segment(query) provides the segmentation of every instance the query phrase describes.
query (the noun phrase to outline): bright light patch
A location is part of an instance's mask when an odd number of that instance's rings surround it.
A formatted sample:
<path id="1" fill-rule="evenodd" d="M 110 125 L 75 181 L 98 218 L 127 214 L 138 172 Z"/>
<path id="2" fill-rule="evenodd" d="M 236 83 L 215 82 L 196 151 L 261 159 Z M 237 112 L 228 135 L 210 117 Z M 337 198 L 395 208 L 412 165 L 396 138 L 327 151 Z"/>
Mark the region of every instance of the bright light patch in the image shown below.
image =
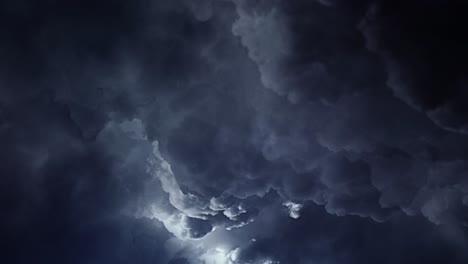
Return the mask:
<path id="1" fill-rule="evenodd" d="M 221 248 L 214 248 L 216 249 L 211 249 L 209 250 L 199 258 L 203 261 L 204 261 L 204 264 L 235 264 L 240 252 L 240 251 L 239 247 L 231 251 Z"/>
<path id="2" fill-rule="evenodd" d="M 291 218 L 298 219 L 300 216 L 300 212 L 303 207 L 303 205 L 301 204 L 299 204 L 289 201 L 282 204 L 287 207 L 289 211 L 289 214 Z"/>

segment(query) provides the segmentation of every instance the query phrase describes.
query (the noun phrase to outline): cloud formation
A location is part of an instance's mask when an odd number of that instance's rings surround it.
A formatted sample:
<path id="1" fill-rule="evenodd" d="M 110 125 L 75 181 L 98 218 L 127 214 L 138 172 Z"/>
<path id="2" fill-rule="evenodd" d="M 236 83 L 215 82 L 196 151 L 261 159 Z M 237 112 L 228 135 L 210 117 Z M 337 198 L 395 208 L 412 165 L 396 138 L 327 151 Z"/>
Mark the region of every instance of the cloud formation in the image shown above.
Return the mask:
<path id="1" fill-rule="evenodd" d="M 210 0 L 194 1 L 44 1 L 40 3 L 25 0 L 0 3 L 0 22 L 4 38 L 0 43 L 0 189 L 2 249 L 4 263 L 187 263 L 212 264 L 343 263 L 466 263 L 468 195 L 465 89 L 466 51 L 462 36 L 465 6 L 462 1 L 337 1 L 216 1 Z"/>

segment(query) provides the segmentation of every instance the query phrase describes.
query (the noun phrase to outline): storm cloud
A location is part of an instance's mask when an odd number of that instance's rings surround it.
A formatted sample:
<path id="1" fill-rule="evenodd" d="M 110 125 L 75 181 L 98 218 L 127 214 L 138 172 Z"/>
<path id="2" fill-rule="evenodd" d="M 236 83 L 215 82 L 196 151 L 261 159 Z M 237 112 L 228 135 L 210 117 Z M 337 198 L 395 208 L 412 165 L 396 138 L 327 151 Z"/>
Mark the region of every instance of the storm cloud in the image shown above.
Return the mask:
<path id="1" fill-rule="evenodd" d="M 467 52 L 464 31 L 466 4 L 462 1 L 311 1 L 187 0 L 165 1 L 22 1 L 4 1 L 0 5 L 0 149 L 1 263 L 183 263 L 208 264 L 345 263 L 463 263 L 467 262 L 468 190 L 468 119 L 466 105 Z"/>

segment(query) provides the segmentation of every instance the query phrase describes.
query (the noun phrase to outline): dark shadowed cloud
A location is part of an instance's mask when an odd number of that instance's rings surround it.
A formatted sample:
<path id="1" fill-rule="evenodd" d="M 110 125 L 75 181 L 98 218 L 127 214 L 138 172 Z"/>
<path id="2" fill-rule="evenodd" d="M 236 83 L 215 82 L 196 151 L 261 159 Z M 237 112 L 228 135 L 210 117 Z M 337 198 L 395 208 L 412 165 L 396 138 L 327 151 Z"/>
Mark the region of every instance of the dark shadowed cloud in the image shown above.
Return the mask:
<path id="1" fill-rule="evenodd" d="M 464 1 L 312 1 L 187 0 L 165 1 L 4 1 L 0 5 L 0 205 L 1 263 L 155 263 L 188 264 L 361 263 L 467 263 L 468 187 L 466 57 L 463 14 L 468 10 Z"/>

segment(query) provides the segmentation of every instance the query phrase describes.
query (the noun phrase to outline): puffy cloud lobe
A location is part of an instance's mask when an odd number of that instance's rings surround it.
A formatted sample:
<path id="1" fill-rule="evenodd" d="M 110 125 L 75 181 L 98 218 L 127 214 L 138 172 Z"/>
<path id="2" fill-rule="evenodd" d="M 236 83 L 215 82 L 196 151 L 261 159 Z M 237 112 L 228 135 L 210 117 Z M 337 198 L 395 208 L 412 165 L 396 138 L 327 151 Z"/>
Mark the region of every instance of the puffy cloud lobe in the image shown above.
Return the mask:
<path id="1" fill-rule="evenodd" d="M 228 229 L 237 228 L 249 223 L 257 213 L 256 207 L 247 208 L 237 199 L 230 197 L 213 197 L 209 200 L 190 193 L 184 193 L 180 188 L 170 166 L 161 155 L 158 148 L 158 142 L 152 142 L 153 152 L 146 158 L 147 164 L 147 172 L 159 180 L 163 191 L 167 193 L 168 197 L 169 208 L 161 205 L 161 197 L 157 203 L 150 202 L 144 206 L 142 214 L 144 216 L 157 219 L 163 222 L 167 229 L 176 236 L 181 239 L 196 239 L 201 238 L 210 232 L 217 226 L 221 226 Z M 148 138 L 143 135 L 143 139 Z"/>
<path id="2" fill-rule="evenodd" d="M 300 212 L 303 206 L 304 205 L 294 203 L 289 201 L 290 202 L 286 202 L 282 204 L 287 207 L 289 211 L 289 214 L 291 218 L 298 219 L 300 216 Z"/>
<path id="3" fill-rule="evenodd" d="M 239 36 L 243 44 L 247 49 L 250 57 L 258 66 L 261 76 L 261 80 L 264 86 L 282 95 L 287 93 L 283 84 L 283 80 L 284 76 L 281 75 L 281 67 L 289 49 L 288 42 L 289 38 L 279 10 L 274 7 L 270 8 L 266 11 L 261 9 L 261 13 L 257 13 L 256 10 L 250 10 L 248 1 L 235 1 L 237 8 L 238 18 L 234 23 L 232 27 L 232 31 L 234 35 Z"/>
<path id="4" fill-rule="evenodd" d="M 143 171 L 139 172 L 151 178 L 145 183 L 152 187 L 143 191 L 143 195 L 149 195 L 137 205 L 138 210 L 133 214 L 138 218 L 143 217 L 159 219 L 168 230 L 179 239 L 199 239 L 214 230 L 214 227 L 222 227 L 227 229 L 238 228 L 250 223 L 257 214 L 256 204 L 261 204 L 248 199 L 244 201 L 250 204 L 247 208 L 237 199 L 229 196 L 215 197 L 208 199 L 189 193 L 182 192 L 170 166 L 161 155 L 158 148 L 158 142 L 149 142 L 141 120 L 135 119 L 131 121 L 125 121 L 119 124 L 114 122 L 108 123 L 97 139 L 125 142 L 134 142 L 132 147 L 126 151 L 131 151 L 124 168 L 131 166 Z M 122 156 L 123 148 L 110 147 L 115 152 Z M 107 144 L 112 145 L 112 141 Z"/>

